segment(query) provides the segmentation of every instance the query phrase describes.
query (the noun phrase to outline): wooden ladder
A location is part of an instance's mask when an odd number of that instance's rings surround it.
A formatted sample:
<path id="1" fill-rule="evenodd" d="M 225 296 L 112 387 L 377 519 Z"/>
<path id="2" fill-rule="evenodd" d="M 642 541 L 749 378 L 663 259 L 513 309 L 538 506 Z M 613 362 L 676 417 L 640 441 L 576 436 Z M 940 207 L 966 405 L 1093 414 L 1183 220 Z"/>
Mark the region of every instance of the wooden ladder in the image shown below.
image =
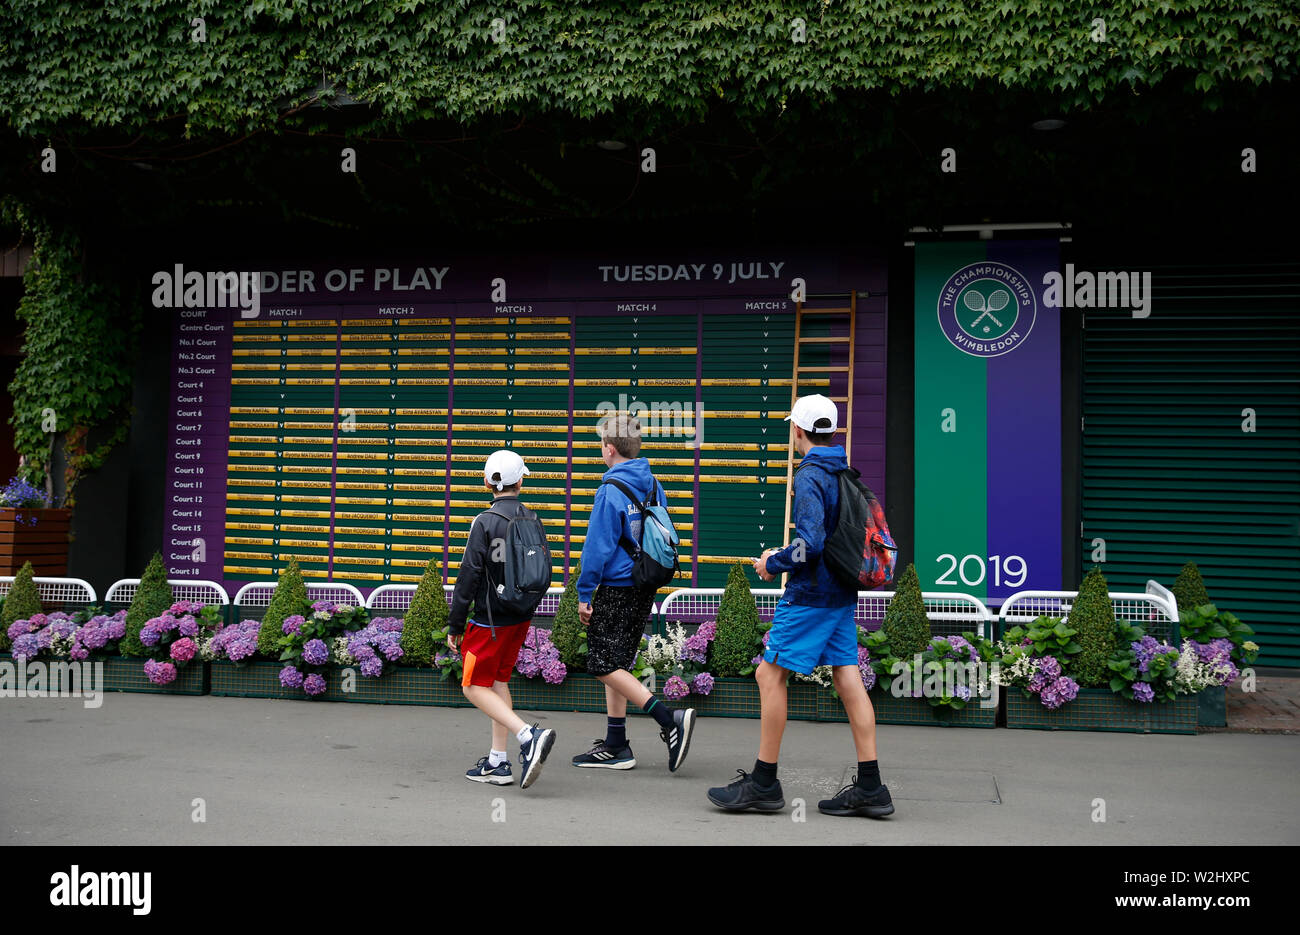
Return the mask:
<path id="1" fill-rule="evenodd" d="M 843 419 L 835 434 L 844 436 L 844 447 L 847 455 L 851 452 L 852 412 L 853 406 L 853 377 L 855 346 L 856 306 L 857 290 L 848 294 L 848 307 L 805 308 L 803 303 L 796 303 L 796 321 L 792 377 L 791 410 L 799 394 L 801 375 L 813 373 L 846 373 L 846 396 L 828 396 L 838 404 L 843 404 Z M 848 366 L 801 366 L 801 347 L 806 344 L 833 345 L 848 345 Z M 803 316 L 827 317 L 831 319 L 848 317 L 848 335 L 839 337 L 825 336 L 806 336 L 801 333 Z M 784 534 L 783 544 L 788 546 L 790 539 L 793 492 L 792 484 L 796 460 L 791 427 L 787 461 Z"/>

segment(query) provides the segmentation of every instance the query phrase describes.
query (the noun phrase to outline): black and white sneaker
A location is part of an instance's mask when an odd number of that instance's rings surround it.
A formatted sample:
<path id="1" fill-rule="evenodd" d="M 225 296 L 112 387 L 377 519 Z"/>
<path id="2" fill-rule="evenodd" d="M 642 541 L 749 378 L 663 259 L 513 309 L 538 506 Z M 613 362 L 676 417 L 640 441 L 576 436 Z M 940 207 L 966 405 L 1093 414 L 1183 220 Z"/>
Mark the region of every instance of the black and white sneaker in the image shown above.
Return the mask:
<path id="1" fill-rule="evenodd" d="M 782 787 L 778 779 L 769 787 L 759 786 L 753 775 L 742 770 L 737 770 L 738 777 L 725 787 L 710 788 L 707 795 L 711 803 L 720 808 L 731 811 L 740 811 L 751 809 L 762 811 L 778 811 L 784 808 L 785 804 Z"/>
<path id="2" fill-rule="evenodd" d="M 532 736 L 529 742 L 521 747 L 520 756 L 521 773 L 520 788 L 527 789 L 539 777 L 543 765 L 555 741 L 555 731 L 551 729 L 542 729 L 535 723 L 532 727 Z"/>
<path id="3" fill-rule="evenodd" d="M 661 730 L 661 737 L 668 746 L 669 764 L 670 772 L 675 772 L 685 761 L 689 748 L 695 721 L 695 709 L 688 708 L 677 710 L 673 712 L 674 723 L 673 727 Z"/>
<path id="4" fill-rule="evenodd" d="M 604 739 L 594 741 L 594 746 L 586 753 L 577 755 L 572 758 L 572 763 L 574 767 L 626 770 L 635 767 L 636 761 L 629 744 L 625 744 L 621 749 L 608 746 Z"/>
<path id="5" fill-rule="evenodd" d="M 485 756 L 479 759 L 475 766 L 466 772 L 466 778 L 471 781 L 496 785 L 508 785 L 514 782 L 509 762 L 505 761 L 496 767 L 492 767 L 489 762 L 489 758 Z"/>
<path id="6" fill-rule="evenodd" d="M 895 809 L 888 790 L 883 784 L 869 791 L 857 784 L 855 775 L 855 782 L 841 789 L 834 798 L 820 801 L 818 807 L 822 814 L 840 817 L 859 817 L 882 818 L 894 813 Z"/>

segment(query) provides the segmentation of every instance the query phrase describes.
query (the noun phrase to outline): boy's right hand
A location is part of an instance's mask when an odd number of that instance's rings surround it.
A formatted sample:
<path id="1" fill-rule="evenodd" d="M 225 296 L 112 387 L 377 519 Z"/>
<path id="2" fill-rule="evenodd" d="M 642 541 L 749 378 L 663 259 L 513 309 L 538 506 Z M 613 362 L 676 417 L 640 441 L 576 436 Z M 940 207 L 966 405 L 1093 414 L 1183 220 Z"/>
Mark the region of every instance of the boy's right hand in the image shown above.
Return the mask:
<path id="1" fill-rule="evenodd" d="M 579 611 L 580 621 L 584 625 L 589 623 L 592 615 L 592 605 L 589 603 L 584 603 L 580 602 L 578 606 Z"/>

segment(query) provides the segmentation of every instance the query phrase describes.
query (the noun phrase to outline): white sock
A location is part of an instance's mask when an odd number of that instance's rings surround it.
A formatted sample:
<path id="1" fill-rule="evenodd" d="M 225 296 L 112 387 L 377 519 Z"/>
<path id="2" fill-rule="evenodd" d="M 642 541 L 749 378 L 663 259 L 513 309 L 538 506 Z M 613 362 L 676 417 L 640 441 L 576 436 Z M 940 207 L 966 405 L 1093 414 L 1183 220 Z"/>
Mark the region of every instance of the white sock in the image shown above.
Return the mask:
<path id="1" fill-rule="evenodd" d="M 531 740 L 533 735 L 532 728 L 526 726 L 518 732 L 516 736 L 521 745 L 526 744 Z"/>
<path id="2" fill-rule="evenodd" d="M 496 768 L 504 763 L 509 759 L 506 751 L 490 750 L 488 761 L 488 765 L 492 768 Z"/>

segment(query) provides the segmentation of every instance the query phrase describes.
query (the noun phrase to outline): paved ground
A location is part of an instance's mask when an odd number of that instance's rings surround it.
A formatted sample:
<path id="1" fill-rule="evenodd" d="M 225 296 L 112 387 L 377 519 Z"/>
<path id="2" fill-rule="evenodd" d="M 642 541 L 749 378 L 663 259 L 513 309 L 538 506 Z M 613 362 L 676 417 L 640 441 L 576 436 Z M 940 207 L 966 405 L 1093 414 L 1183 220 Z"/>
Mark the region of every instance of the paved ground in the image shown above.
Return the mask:
<path id="1" fill-rule="evenodd" d="M 566 760 L 603 730 L 603 716 L 541 713 L 537 719 L 559 731 L 558 745 L 539 782 L 527 792 L 470 785 L 461 775 L 486 748 L 486 720 L 472 710 L 109 693 L 100 709 L 87 711 L 78 699 L 0 698 L 0 844 L 294 843 L 574 843 L 729 844 L 733 843 L 1130 844 L 1300 844 L 1300 809 L 1296 809 L 1300 737 L 1233 733 L 1174 736 L 918 727 L 880 727 L 882 770 L 899 810 L 892 820 L 834 819 L 816 813 L 815 802 L 848 780 L 851 750 L 845 725 L 791 723 L 781 769 L 788 802 L 807 801 L 806 821 L 796 821 L 792 807 L 780 815 L 722 814 L 706 803 L 705 790 L 752 766 L 758 722 L 739 719 L 703 719 L 687 765 L 670 776 L 656 730 L 642 717 L 629 728 L 640 765 L 627 773 L 575 770 Z M 206 822 L 193 822 L 194 799 L 204 799 Z M 1105 822 L 1092 820 L 1104 798 Z"/>
<path id="2" fill-rule="evenodd" d="M 1260 676 L 1256 682 L 1256 692 L 1246 693 L 1241 691 L 1240 682 L 1228 690 L 1226 698 L 1227 731 L 1282 733 L 1300 733 L 1300 677 L 1293 675 L 1288 677 Z"/>

